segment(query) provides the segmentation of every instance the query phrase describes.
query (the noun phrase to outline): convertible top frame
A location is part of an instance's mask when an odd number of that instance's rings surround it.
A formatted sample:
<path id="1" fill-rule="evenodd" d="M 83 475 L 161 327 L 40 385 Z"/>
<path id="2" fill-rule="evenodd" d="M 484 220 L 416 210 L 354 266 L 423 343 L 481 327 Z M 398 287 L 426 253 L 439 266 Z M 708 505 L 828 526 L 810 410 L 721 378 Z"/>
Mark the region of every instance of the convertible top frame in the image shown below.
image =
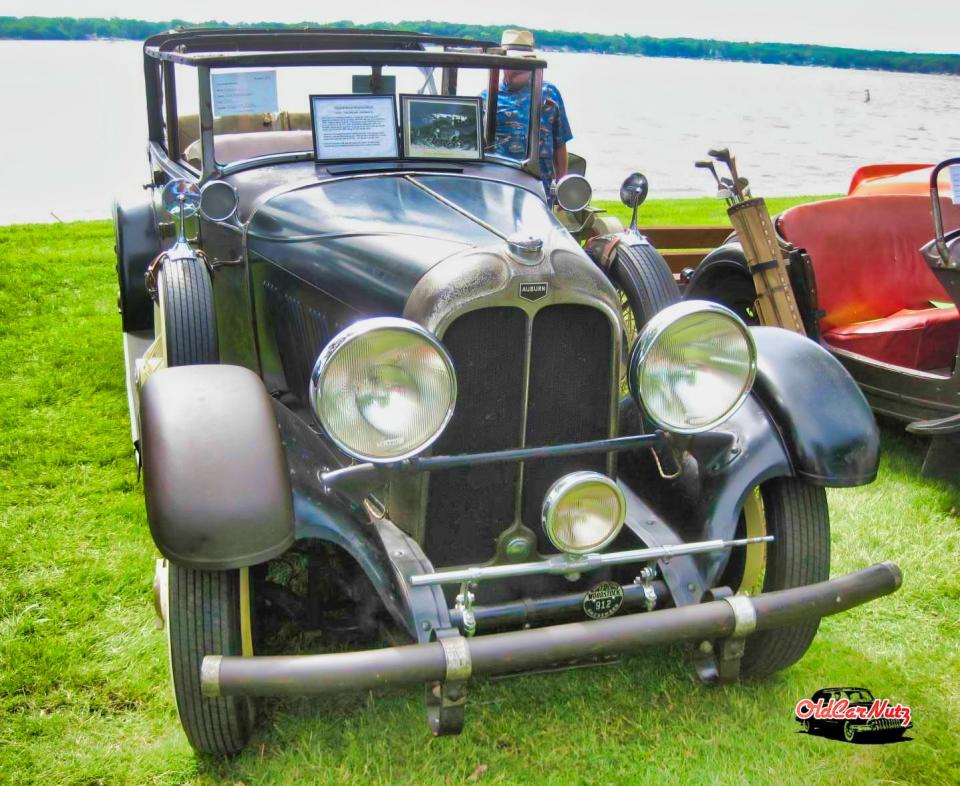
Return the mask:
<path id="1" fill-rule="evenodd" d="M 166 149 L 173 161 L 179 158 L 174 64 L 196 67 L 198 74 L 200 135 L 203 154 L 201 182 L 223 174 L 213 157 L 213 115 L 210 91 L 210 68 L 238 67 L 346 65 L 351 66 L 433 66 L 445 69 L 444 85 L 451 82 L 447 75 L 459 67 L 489 69 L 491 77 L 488 85 L 489 107 L 486 113 L 485 138 L 491 142 L 495 127 L 499 73 L 502 69 L 531 71 L 531 92 L 539 95 L 542 88 L 542 72 L 547 64 L 543 59 L 510 55 L 494 42 L 417 33 L 324 28 L 224 30 L 215 28 L 177 30 L 149 37 L 143 44 L 149 139 Z M 539 178 L 539 158 L 528 136 L 527 155 L 518 167 Z M 539 128 L 540 102 L 532 102 L 528 128 Z M 291 161 L 304 157 L 291 154 Z"/>

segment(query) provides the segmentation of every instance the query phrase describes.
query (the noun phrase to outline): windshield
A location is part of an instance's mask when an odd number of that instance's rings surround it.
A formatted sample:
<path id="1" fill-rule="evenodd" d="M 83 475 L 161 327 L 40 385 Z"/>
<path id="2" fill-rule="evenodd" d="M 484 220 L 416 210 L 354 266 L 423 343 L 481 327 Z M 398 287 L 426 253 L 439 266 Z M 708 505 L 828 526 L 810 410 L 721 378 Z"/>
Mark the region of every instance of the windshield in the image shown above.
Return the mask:
<path id="1" fill-rule="evenodd" d="M 486 128 L 490 71 L 485 68 L 417 66 L 291 66 L 276 68 L 214 68 L 210 70 L 215 160 L 218 166 L 275 154 L 314 153 L 323 162 L 394 158 L 476 160 L 498 156 L 519 163 L 527 158 L 529 121 L 530 71 L 519 82 L 512 71 L 500 80 L 497 121 L 494 127 Z M 198 119 L 194 111 L 178 111 L 181 157 L 199 170 L 201 158 Z M 197 80 L 177 79 L 177 104 L 192 108 L 197 106 Z"/>

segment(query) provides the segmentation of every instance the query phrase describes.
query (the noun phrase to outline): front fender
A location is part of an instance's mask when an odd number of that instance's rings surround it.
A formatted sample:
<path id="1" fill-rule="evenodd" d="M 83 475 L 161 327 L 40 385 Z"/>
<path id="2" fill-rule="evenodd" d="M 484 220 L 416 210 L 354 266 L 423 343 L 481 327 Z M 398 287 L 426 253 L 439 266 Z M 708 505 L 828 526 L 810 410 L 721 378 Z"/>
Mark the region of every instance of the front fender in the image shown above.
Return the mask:
<path id="1" fill-rule="evenodd" d="M 141 392 L 141 424 L 145 497 L 151 533 L 160 552 L 170 560 L 197 569 L 226 570 L 264 562 L 284 552 L 293 542 L 293 502 L 287 466 L 270 398 L 259 377 L 245 368 L 227 365 L 195 365 L 163 369 L 150 376 Z"/>
<path id="2" fill-rule="evenodd" d="M 769 327 L 751 328 L 758 349 L 758 368 L 754 392 L 776 424 L 789 451 L 795 475 L 815 485 L 841 487 L 862 485 L 872 482 L 877 475 L 879 456 L 879 430 L 868 403 L 851 376 L 829 352 L 817 343 L 790 331 Z"/>

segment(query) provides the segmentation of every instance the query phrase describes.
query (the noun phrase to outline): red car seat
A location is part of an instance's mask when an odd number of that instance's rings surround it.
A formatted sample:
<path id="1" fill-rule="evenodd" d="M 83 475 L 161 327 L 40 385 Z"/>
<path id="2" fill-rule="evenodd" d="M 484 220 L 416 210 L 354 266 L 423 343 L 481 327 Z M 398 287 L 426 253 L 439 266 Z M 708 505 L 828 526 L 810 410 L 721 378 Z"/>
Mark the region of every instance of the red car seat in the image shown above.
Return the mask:
<path id="1" fill-rule="evenodd" d="M 929 196 L 912 195 L 885 195 L 881 196 L 855 196 L 797 206 L 786 211 L 778 218 L 777 229 L 793 245 L 807 250 L 814 268 L 819 306 L 824 313 L 820 323 L 824 341 L 831 346 L 891 364 L 923 370 L 952 368 L 960 339 L 960 316 L 956 307 L 940 308 L 933 304 L 951 300 L 918 250 L 934 236 Z M 960 226 L 960 208 L 943 199 L 944 223 L 949 228 Z"/>

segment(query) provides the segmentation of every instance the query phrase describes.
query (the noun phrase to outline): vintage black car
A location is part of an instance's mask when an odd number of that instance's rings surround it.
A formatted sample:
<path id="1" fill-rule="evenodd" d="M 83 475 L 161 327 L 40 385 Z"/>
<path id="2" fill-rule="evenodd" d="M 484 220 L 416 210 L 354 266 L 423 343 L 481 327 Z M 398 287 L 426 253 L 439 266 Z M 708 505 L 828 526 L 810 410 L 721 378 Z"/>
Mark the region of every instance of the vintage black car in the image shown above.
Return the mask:
<path id="1" fill-rule="evenodd" d="M 413 34 L 312 30 L 177 30 L 144 43 L 150 175 L 143 200 L 115 208 L 117 258 L 133 441 L 142 466 L 149 527 L 160 554 L 155 581 L 158 609 L 166 625 L 179 719 L 195 749 L 224 756 L 242 749 L 252 731 L 257 695 L 310 695 L 396 684 L 424 685 L 430 729 L 438 735 L 461 730 L 470 677 L 566 666 L 681 640 L 693 643 L 697 672 L 706 683 L 767 675 L 795 663 L 812 643 L 820 618 L 896 590 L 901 572 L 889 562 L 830 580 L 826 487 L 870 483 L 877 471 L 878 433 L 866 401 L 838 362 L 814 342 L 775 328 L 748 329 L 732 312 L 714 303 L 682 302 L 662 259 L 634 227 L 583 248 L 549 207 L 555 199 L 572 227 L 590 197 L 579 175 L 545 194 L 534 150 L 514 161 L 495 150 L 499 75 L 503 69 L 526 71 L 530 94 L 539 98 L 544 60 L 507 54 L 493 43 Z M 483 90 L 482 143 L 411 158 L 401 109 L 424 96 L 467 118 Z M 311 653 L 316 636 L 284 637 L 290 627 L 318 633 L 321 646 L 347 631 L 363 642 L 384 631 L 392 646 Z M 625 182 L 624 199 L 636 207 L 646 187 L 634 176 Z M 624 312 L 640 333 L 629 347 Z M 539 100 L 534 100 L 527 128 L 538 128 Z"/>
<path id="2" fill-rule="evenodd" d="M 796 719 L 805 733 L 828 737 L 841 737 L 848 742 L 879 742 L 900 740 L 913 725 L 910 721 L 905 727 L 899 719 L 883 717 L 851 718 L 853 719 L 804 717 L 798 715 Z M 826 707 L 831 702 L 845 702 L 844 706 L 850 708 L 862 708 L 867 712 L 874 704 L 875 700 L 871 690 L 861 687 L 836 687 L 819 689 L 811 698 L 811 703 Z"/>

